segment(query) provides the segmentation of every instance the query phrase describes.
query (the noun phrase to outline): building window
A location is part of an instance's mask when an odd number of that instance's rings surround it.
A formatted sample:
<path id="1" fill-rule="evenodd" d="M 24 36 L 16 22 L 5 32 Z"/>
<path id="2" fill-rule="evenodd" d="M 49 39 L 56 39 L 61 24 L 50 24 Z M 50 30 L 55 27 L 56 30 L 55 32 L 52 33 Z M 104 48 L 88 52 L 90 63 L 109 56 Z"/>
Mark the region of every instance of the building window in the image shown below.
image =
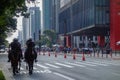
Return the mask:
<path id="1" fill-rule="evenodd" d="M 82 41 L 82 36 L 80 36 L 80 41 Z"/>

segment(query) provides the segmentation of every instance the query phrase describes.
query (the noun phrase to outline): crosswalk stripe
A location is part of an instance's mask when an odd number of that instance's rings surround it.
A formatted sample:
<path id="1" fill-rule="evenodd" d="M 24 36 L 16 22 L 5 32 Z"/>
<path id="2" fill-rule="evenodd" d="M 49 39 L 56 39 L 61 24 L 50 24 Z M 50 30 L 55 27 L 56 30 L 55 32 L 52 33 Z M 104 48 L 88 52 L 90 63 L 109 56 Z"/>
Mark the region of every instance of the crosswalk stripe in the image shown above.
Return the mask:
<path id="1" fill-rule="evenodd" d="M 104 66 L 108 66 L 109 65 L 99 63 L 91 62 L 84 62 L 87 63 L 98 65 Z"/>
<path id="2" fill-rule="evenodd" d="M 74 62 L 76 63 L 83 64 L 81 65 L 93 66 L 98 66 L 96 65 L 91 64 L 80 62 Z"/>
<path id="3" fill-rule="evenodd" d="M 24 70 L 24 68 L 20 67 L 20 70 Z"/>
<path id="4" fill-rule="evenodd" d="M 55 68 L 59 68 L 61 67 L 57 66 L 47 63 L 44 63 L 47 65 Z"/>
<path id="5" fill-rule="evenodd" d="M 68 80 L 76 80 L 72 78 L 59 73 L 56 72 L 52 73 L 58 76 L 62 77 Z"/>
<path id="6" fill-rule="evenodd" d="M 35 64 L 38 66 L 44 68 L 50 68 L 39 64 Z"/>
<path id="7" fill-rule="evenodd" d="M 78 64 L 66 62 L 64 63 L 68 64 L 81 67 L 86 67 L 86 66 Z"/>
<path id="8" fill-rule="evenodd" d="M 54 63 L 61 66 L 69 67 L 67 68 L 73 68 L 73 66 L 68 65 L 60 63 Z"/>
<path id="9" fill-rule="evenodd" d="M 33 67 L 33 69 L 38 69 L 35 67 Z"/>
<path id="10" fill-rule="evenodd" d="M 116 64 L 112 62 L 113 63 L 109 62 L 105 62 L 97 61 L 93 61 L 95 62 L 103 64 L 112 65 L 117 65 L 118 66 L 120 64 Z"/>

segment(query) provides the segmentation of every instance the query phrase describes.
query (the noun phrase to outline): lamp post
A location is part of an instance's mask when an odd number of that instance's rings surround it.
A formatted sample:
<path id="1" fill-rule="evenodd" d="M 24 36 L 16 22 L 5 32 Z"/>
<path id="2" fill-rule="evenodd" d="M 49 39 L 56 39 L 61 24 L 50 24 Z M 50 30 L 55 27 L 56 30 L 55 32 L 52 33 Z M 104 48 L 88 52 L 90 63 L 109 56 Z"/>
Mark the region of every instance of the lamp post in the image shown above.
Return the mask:
<path id="1" fill-rule="evenodd" d="M 41 41 L 40 43 L 41 37 L 41 30 L 39 30 L 39 53 L 41 49 Z"/>
<path id="2" fill-rule="evenodd" d="M 70 4 L 71 3 L 70 11 L 70 15 L 71 23 L 70 24 L 71 28 L 70 26 L 71 30 L 71 48 L 75 47 L 74 46 L 73 41 L 73 33 L 72 35 L 73 27 L 73 17 L 72 4 L 72 0 L 71 0 Z"/>
<path id="3" fill-rule="evenodd" d="M 66 39 L 67 27 L 67 23 L 65 19 L 64 21 L 64 29 L 65 27 L 64 32 L 64 47 L 66 47 Z"/>

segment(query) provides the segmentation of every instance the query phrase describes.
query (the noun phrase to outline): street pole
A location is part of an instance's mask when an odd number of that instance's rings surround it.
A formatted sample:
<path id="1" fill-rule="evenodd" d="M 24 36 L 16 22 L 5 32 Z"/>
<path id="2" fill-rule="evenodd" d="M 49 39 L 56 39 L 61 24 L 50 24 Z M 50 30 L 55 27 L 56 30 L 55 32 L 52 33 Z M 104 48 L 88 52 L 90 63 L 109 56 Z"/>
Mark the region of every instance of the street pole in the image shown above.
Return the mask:
<path id="1" fill-rule="evenodd" d="M 71 25 L 70 29 L 71 27 L 71 48 L 75 47 L 73 45 L 73 33 L 72 35 L 73 27 L 73 18 L 72 5 L 72 0 L 71 1 L 71 5 L 70 10 L 71 22 L 70 27 Z"/>
<path id="2" fill-rule="evenodd" d="M 41 42 L 40 44 L 41 36 L 41 30 L 39 30 L 39 53 L 41 49 Z"/>
<path id="3" fill-rule="evenodd" d="M 64 20 L 64 29 L 65 27 L 64 32 L 64 47 L 66 47 L 66 37 L 67 29 L 66 20 Z"/>

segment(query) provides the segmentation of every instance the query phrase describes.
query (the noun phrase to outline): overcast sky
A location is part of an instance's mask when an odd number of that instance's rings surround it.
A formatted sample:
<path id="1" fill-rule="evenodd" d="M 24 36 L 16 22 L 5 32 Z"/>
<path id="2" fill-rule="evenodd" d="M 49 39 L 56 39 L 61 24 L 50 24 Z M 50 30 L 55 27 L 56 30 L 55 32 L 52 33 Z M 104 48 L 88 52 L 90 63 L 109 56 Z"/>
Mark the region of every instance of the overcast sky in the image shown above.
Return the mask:
<path id="1" fill-rule="evenodd" d="M 13 35 L 8 37 L 6 40 L 8 40 L 9 43 L 12 42 L 12 41 L 15 37 L 16 39 L 18 35 L 18 30 L 22 30 L 22 17 L 19 17 L 17 20 L 18 24 L 17 22 L 17 29 L 19 29 L 15 31 L 17 32 L 13 33 Z M 37 6 L 41 7 L 40 8 L 41 9 L 42 9 L 41 6 L 42 4 L 42 0 L 37 0 L 36 5 Z M 32 3 L 28 4 L 26 5 L 28 6 L 34 6 L 34 4 Z"/>

